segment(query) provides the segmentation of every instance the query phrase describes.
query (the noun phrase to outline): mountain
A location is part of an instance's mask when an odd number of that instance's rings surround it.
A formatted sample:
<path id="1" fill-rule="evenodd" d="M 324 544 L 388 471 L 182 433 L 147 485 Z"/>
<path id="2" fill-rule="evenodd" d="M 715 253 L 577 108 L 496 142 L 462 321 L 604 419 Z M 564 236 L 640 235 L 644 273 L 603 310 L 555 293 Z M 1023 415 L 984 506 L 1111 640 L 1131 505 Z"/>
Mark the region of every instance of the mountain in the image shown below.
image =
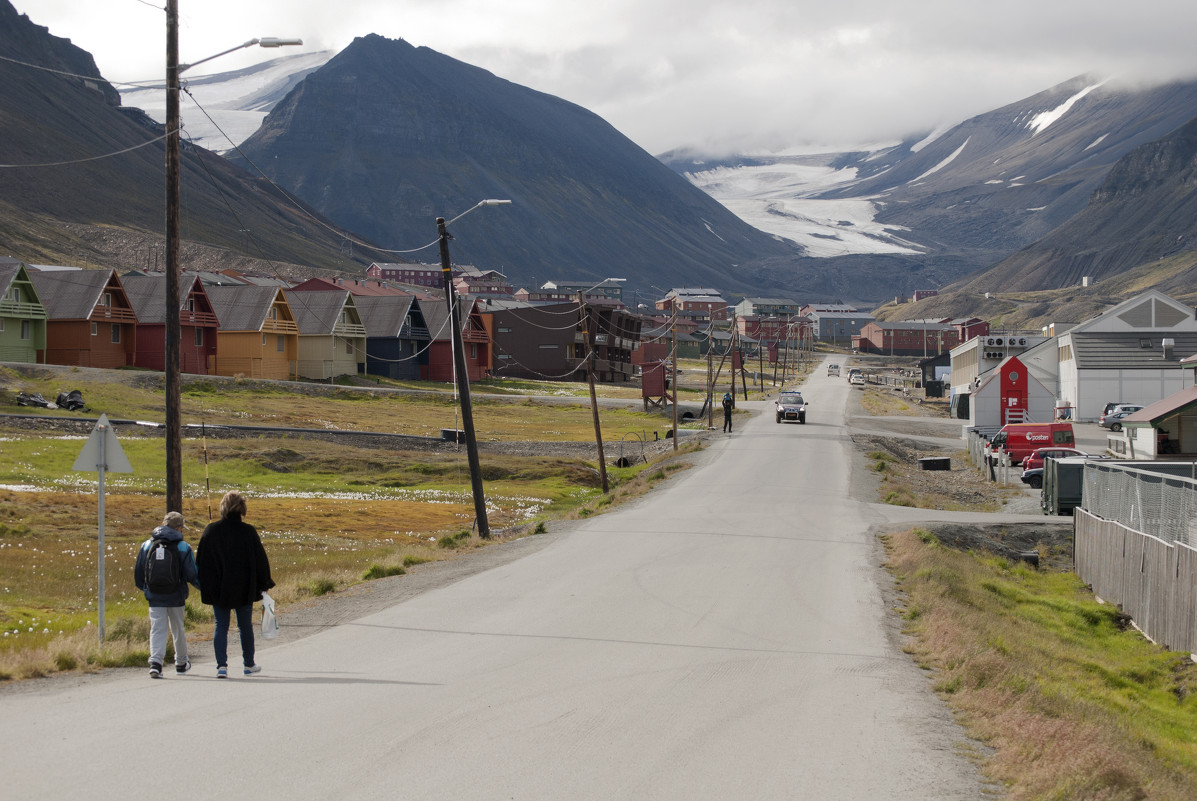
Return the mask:
<path id="1" fill-rule="evenodd" d="M 881 147 L 834 153 L 706 159 L 691 153 L 666 153 L 661 159 L 755 225 L 799 243 L 807 255 L 799 270 L 806 276 L 863 273 L 855 298 L 878 299 L 919 289 L 939 288 L 989 267 L 1044 237 L 1085 208 L 1116 162 L 1138 146 L 1162 138 L 1197 116 L 1197 81 L 1146 88 L 1130 87 L 1084 75 L 1021 101 L 978 116 L 940 132 Z"/>
<path id="2" fill-rule="evenodd" d="M 17 13 L 8 0 L 0 0 L 0 159 L 0 164 L 28 166 L 0 169 L 0 252 L 33 262 L 135 267 L 159 266 L 165 222 L 164 130 L 139 110 L 121 107 L 118 92 L 101 76 L 91 55 Z M 362 265 L 343 254 L 347 235 L 311 210 L 287 199 L 265 180 L 255 179 L 202 148 L 182 148 L 182 231 L 185 266 L 192 267 L 204 244 L 204 268 L 245 265 L 246 259 L 233 251 L 239 249 L 261 261 L 360 272 Z"/>
<path id="3" fill-rule="evenodd" d="M 456 238 L 451 250 L 454 260 L 503 271 L 518 285 L 537 285 L 549 280 L 627 278 L 631 287 L 713 285 L 732 292 L 752 291 L 758 286 L 747 264 L 768 258 L 785 262 L 797 252 L 792 245 L 751 227 L 589 111 L 555 97 L 522 87 L 429 49 L 374 35 L 359 38 L 295 87 L 240 149 L 246 160 L 331 219 L 391 248 L 412 249 L 436 239 L 435 217 L 450 218 L 487 198 L 511 199 L 512 206 L 482 209 L 450 227 Z M 418 261 L 437 262 L 435 247 L 407 254 Z"/>
<path id="4" fill-rule="evenodd" d="M 1021 291 L 1063 288 L 1080 285 L 1087 276 L 1091 283 L 1114 278 L 1141 266 L 1197 251 L 1197 134 L 1197 117 L 1162 139 L 1136 147 L 1116 163 L 1092 195 L 1086 209 L 1041 239 L 960 286 L 961 290 L 974 292 Z M 1189 272 L 1188 281 L 1197 280 L 1197 273 Z"/>
<path id="5" fill-rule="evenodd" d="M 280 57 L 231 72 L 202 75 L 184 74 L 183 79 L 187 91 L 181 94 L 180 106 L 186 137 L 192 143 L 218 153 L 225 153 L 257 131 L 268 112 L 298 83 L 333 57 L 331 50 Z M 165 123 L 165 82 L 142 82 L 135 86 L 119 88 L 123 105 L 142 109 L 156 122 Z"/>

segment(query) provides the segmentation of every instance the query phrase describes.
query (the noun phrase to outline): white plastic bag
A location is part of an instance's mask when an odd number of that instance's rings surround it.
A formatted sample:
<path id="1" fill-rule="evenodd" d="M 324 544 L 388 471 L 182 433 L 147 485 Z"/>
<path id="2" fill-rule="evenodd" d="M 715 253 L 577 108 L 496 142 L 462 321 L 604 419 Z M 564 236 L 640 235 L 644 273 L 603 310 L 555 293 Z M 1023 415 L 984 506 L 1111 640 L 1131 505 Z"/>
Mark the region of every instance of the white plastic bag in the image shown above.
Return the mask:
<path id="1" fill-rule="evenodd" d="M 271 597 L 266 593 L 262 593 L 263 614 L 262 617 L 262 637 L 265 639 L 273 639 L 279 636 L 279 632 L 277 618 L 275 612 L 275 603 Z"/>

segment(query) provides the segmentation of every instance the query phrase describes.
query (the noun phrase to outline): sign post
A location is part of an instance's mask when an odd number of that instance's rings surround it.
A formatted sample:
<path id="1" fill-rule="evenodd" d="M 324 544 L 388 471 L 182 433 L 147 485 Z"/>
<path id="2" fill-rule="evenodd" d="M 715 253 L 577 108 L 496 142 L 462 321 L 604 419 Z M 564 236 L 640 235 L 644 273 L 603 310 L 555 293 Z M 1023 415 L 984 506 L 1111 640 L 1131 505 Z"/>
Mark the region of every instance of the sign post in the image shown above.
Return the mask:
<path id="1" fill-rule="evenodd" d="M 106 471 L 132 473 L 132 468 L 105 414 L 102 414 L 89 438 L 73 465 L 73 470 L 88 472 L 95 470 L 98 474 L 98 625 L 99 641 L 103 644 L 105 632 L 105 475 Z"/>

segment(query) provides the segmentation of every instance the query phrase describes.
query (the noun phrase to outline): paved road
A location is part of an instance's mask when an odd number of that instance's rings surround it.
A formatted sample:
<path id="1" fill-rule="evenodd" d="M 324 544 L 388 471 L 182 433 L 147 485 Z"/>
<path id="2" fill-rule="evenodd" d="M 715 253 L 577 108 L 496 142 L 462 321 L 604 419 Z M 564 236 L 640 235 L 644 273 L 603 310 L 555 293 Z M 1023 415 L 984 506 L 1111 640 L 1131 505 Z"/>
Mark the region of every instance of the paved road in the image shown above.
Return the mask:
<path id="1" fill-rule="evenodd" d="M 776 425 L 768 407 L 734 433 L 716 441 L 703 465 L 676 479 L 672 488 L 588 522 L 528 556 L 339 627 L 268 649 L 260 676 L 216 681 L 212 663 L 197 664 L 194 674 L 151 682 L 140 669 L 83 681 L 34 683 L 0 696 L 0 739 L 4 744 L 3 797 L 15 799 L 127 799 L 159 793 L 189 799 L 706 799 L 978 799 L 986 789 L 959 747 L 965 738 L 928 686 L 928 678 L 902 653 L 883 592 L 886 580 L 870 525 L 907 512 L 849 500 L 849 443 L 842 424 L 847 382 L 818 376 L 807 387 L 811 423 Z"/>

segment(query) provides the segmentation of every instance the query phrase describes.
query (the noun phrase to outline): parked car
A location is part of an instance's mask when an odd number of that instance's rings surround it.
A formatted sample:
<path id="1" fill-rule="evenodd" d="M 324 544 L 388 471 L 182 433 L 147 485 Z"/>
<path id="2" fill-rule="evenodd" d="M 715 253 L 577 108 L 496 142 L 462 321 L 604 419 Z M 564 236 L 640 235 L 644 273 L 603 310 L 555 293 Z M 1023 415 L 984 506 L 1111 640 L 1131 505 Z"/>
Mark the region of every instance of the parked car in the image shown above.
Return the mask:
<path id="1" fill-rule="evenodd" d="M 1101 416 L 1098 422 L 1099 426 L 1109 429 L 1114 432 L 1122 431 L 1122 420 L 1132 414 L 1144 408 L 1142 405 L 1132 404 L 1122 404 L 1116 406 Z"/>
<path id="2" fill-rule="evenodd" d="M 840 374 L 840 366 L 837 364 L 829 364 L 827 368 L 827 376 L 834 376 L 838 377 Z"/>
<path id="3" fill-rule="evenodd" d="M 799 391 L 782 391 L 776 402 L 776 422 L 781 423 L 785 421 L 796 421 L 805 425 L 806 420 L 807 404 Z"/>
<path id="4" fill-rule="evenodd" d="M 1044 470 L 1042 466 L 1030 469 L 1025 469 L 1021 476 L 1021 481 L 1034 489 L 1042 489 L 1043 475 Z"/>
<path id="5" fill-rule="evenodd" d="M 862 373 L 856 373 L 849 377 L 849 381 L 850 385 L 865 385 L 865 380 Z"/>
<path id="6" fill-rule="evenodd" d="M 1076 448 L 1062 447 L 1045 447 L 1037 449 L 1024 459 L 1022 463 L 1024 470 L 1030 469 L 1043 468 L 1044 458 L 1061 458 L 1067 456 L 1089 456 L 1091 455 Z"/>

